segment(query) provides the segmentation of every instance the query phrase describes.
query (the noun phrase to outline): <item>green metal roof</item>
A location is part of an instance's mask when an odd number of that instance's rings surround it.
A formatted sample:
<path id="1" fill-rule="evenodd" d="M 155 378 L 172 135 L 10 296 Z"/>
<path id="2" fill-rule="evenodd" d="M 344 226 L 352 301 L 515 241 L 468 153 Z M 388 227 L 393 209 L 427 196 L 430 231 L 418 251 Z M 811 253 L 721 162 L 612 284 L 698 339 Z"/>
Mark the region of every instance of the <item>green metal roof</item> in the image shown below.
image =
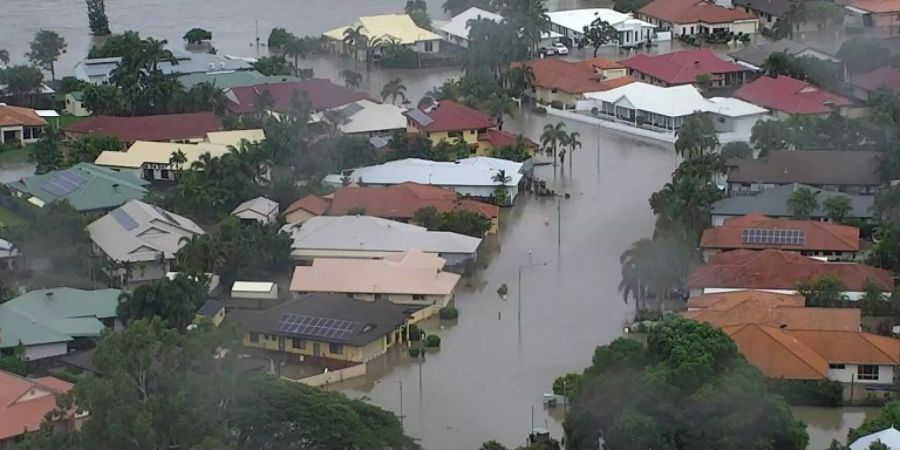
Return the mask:
<path id="1" fill-rule="evenodd" d="M 105 210 L 115 208 L 131 200 L 143 198 L 147 191 L 146 186 L 150 184 L 128 172 L 121 172 L 87 163 L 80 163 L 65 170 L 49 172 L 45 174 L 28 177 L 20 181 L 8 184 L 12 188 L 38 198 L 47 204 L 65 199 L 78 211 Z"/>
<path id="2" fill-rule="evenodd" d="M 233 72 L 226 72 L 198 73 L 179 76 L 178 80 L 183 85 L 184 89 L 188 90 L 194 86 L 205 82 L 223 90 L 237 87 L 291 81 L 299 81 L 300 78 L 289 76 L 265 76 L 256 71 L 237 71 Z"/>
<path id="3" fill-rule="evenodd" d="M 21 342 L 25 345 L 35 345 L 69 341 L 76 337 L 84 337 L 99 336 L 105 328 L 99 319 L 115 318 L 120 290 L 115 289 L 106 289 L 89 291 L 70 288 L 55 288 L 31 291 L 0 305 L 0 348 L 14 347 Z"/>

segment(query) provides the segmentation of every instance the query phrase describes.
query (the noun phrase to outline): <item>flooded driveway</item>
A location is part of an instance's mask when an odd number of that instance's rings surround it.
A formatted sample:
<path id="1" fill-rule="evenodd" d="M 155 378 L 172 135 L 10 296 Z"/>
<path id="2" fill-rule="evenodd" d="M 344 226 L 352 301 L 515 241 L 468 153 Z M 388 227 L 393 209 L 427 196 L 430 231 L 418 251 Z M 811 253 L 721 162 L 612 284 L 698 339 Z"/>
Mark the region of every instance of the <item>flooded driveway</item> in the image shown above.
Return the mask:
<path id="1" fill-rule="evenodd" d="M 850 429 L 859 427 L 865 419 L 877 415 L 880 409 L 876 407 L 856 407 L 834 408 L 812 407 L 791 407 L 795 418 L 807 424 L 807 429 L 810 439 L 808 450 L 824 450 L 828 448 L 832 440 L 836 439 L 840 442 L 846 444 L 847 435 Z"/>

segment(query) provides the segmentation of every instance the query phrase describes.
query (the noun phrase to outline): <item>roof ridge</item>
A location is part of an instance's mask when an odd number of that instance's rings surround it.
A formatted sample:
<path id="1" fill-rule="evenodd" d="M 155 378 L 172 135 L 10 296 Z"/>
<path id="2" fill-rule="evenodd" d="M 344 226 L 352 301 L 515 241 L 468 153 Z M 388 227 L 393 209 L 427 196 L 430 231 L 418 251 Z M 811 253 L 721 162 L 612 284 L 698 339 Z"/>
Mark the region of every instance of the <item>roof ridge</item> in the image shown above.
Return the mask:
<path id="1" fill-rule="evenodd" d="M 788 332 L 770 326 L 758 324 L 750 324 L 759 327 L 761 331 L 762 331 L 769 336 L 780 346 L 796 357 L 815 372 L 818 373 L 824 377 L 827 377 L 827 372 L 821 372 L 811 365 L 806 359 L 791 348 L 783 343 L 780 339 L 776 337 L 773 333 L 781 333 L 790 339 L 794 339 L 794 342 L 805 347 L 828 364 L 828 360 L 814 349 L 800 339 L 792 335 Z"/>

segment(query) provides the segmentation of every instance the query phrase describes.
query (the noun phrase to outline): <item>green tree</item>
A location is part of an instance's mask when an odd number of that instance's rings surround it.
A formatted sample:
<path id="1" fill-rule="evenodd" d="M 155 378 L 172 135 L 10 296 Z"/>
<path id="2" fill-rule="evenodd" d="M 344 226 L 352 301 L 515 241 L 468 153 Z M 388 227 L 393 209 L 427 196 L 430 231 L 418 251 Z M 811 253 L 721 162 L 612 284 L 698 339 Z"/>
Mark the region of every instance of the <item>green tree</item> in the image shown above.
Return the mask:
<path id="1" fill-rule="evenodd" d="M 566 131 L 566 126 L 564 122 L 559 122 L 555 124 L 547 124 L 544 126 L 540 140 L 545 151 L 551 153 L 554 167 L 556 166 L 557 156 L 557 148 L 564 143 L 568 137 L 568 133 Z"/>
<path id="2" fill-rule="evenodd" d="M 105 11 L 105 0 L 86 0 L 88 17 L 89 21 L 89 26 L 92 34 L 96 36 L 106 36 L 111 34 L 109 26 L 108 18 Z"/>
<path id="3" fill-rule="evenodd" d="M 613 9 L 617 11 L 625 13 L 629 13 L 634 12 L 639 10 L 651 2 L 651 0 L 615 0 L 613 4 Z"/>
<path id="4" fill-rule="evenodd" d="M 900 222 L 893 220 L 880 222 L 876 235 L 874 238 L 875 243 L 868 257 L 868 263 L 877 267 L 891 270 L 896 273 L 900 272 Z"/>
<path id="5" fill-rule="evenodd" d="M 725 162 L 721 155 L 712 153 L 683 161 L 673 174 L 672 181 L 664 185 L 662 189 L 651 195 L 649 202 L 652 210 L 657 216 L 654 237 L 669 237 L 680 240 L 690 246 L 696 246 L 703 231 L 710 226 L 710 215 L 712 204 L 722 198 L 723 194 L 715 182 L 715 176 L 725 173 Z"/>
<path id="6" fill-rule="evenodd" d="M 442 6 L 443 11 L 451 16 L 457 15 L 472 7 L 477 7 L 484 10 L 493 11 L 493 6 L 491 1 L 487 0 L 445 0 Z"/>
<path id="7" fill-rule="evenodd" d="M 437 230 L 458 233 L 480 238 L 484 236 L 491 227 L 491 220 L 480 213 L 461 208 L 457 208 L 452 210 L 444 212 L 440 215 L 439 224 Z"/>
<path id="8" fill-rule="evenodd" d="M 62 143 L 63 135 L 62 131 L 51 126 L 44 130 L 43 134 L 29 155 L 29 161 L 36 164 L 35 170 L 37 174 L 43 174 L 52 171 L 64 168 L 64 155 L 62 149 Z"/>
<path id="9" fill-rule="evenodd" d="M 498 442 L 491 440 L 493 441 L 488 441 L 483 443 L 479 450 L 509 450 L 504 446 Z"/>
<path id="10" fill-rule="evenodd" d="M 897 428 L 900 427 L 900 400 L 893 400 L 884 405 L 879 413 L 866 418 L 866 419 L 860 427 L 850 430 L 848 441 L 853 442 L 861 437 L 893 427 Z"/>
<path id="11" fill-rule="evenodd" d="M 855 73 L 867 73 L 877 68 L 889 59 L 889 53 L 882 45 L 878 39 L 873 37 L 859 36 L 846 41 L 842 44 L 837 53 L 837 55 L 845 64 L 848 69 Z"/>
<path id="12" fill-rule="evenodd" d="M 426 0 L 407 0 L 405 7 L 405 13 L 409 15 L 417 26 L 425 29 L 429 29 L 431 25 L 431 20 L 428 14 Z"/>
<path id="13" fill-rule="evenodd" d="M 124 95 L 121 89 L 114 85 L 91 85 L 86 87 L 83 93 L 83 103 L 85 108 L 95 115 L 120 115 L 125 113 L 127 109 Z"/>
<path id="14" fill-rule="evenodd" d="M 553 393 L 565 397 L 569 401 L 570 401 L 578 396 L 580 392 L 583 379 L 583 375 L 575 373 L 568 373 L 557 378 L 553 383 Z"/>
<path id="15" fill-rule="evenodd" d="M 712 79 L 710 75 L 705 73 L 703 74 L 698 74 L 695 79 L 694 83 L 699 90 L 704 91 L 708 91 L 712 86 Z"/>
<path id="16" fill-rule="evenodd" d="M 822 207 L 827 213 L 829 219 L 835 223 L 840 224 L 845 222 L 852 209 L 850 198 L 845 196 L 833 196 L 826 199 L 822 202 Z"/>
<path id="17" fill-rule="evenodd" d="M 392 104 L 396 103 L 397 98 L 400 98 L 403 102 L 407 102 L 406 93 L 406 87 L 400 78 L 389 80 L 382 88 L 380 95 L 383 101 L 390 97 Z"/>
<path id="18" fill-rule="evenodd" d="M 4 49 L 0 49 L 0 61 L 4 66 L 8 66 L 10 61 L 10 56 L 8 50 Z"/>
<path id="19" fill-rule="evenodd" d="M 806 306 L 815 307 L 841 307 L 848 300 L 844 293 L 847 289 L 846 285 L 839 279 L 835 277 L 827 276 L 813 280 L 805 281 L 798 283 L 797 289 L 798 293 L 804 297 L 806 301 Z"/>
<path id="20" fill-rule="evenodd" d="M 189 44 L 195 45 L 212 39 L 212 34 L 211 32 L 201 28 L 192 28 L 182 37 Z"/>
<path id="21" fill-rule="evenodd" d="M 582 37 L 578 39 L 577 44 L 579 49 L 587 47 L 593 48 L 593 56 L 596 57 L 598 52 L 601 47 L 617 39 L 618 39 L 618 32 L 611 24 L 599 18 L 592 21 L 590 25 L 583 28 L 583 33 Z"/>
<path id="22" fill-rule="evenodd" d="M 677 132 L 677 138 L 675 144 L 675 150 L 681 156 L 687 159 L 695 158 L 705 153 L 714 151 L 719 145 L 718 137 L 711 118 L 707 114 L 701 113 L 694 113 L 685 119 L 681 127 Z"/>
<path id="23" fill-rule="evenodd" d="M 753 155 L 753 150 L 747 142 L 739 141 L 725 143 L 721 149 L 721 154 L 724 159 L 752 159 Z"/>
<path id="24" fill-rule="evenodd" d="M 797 75 L 793 66 L 793 64 L 789 55 L 783 52 L 773 52 L 764 60 L 761 67 L 769 77 L 775 77 L 783 75 L 794 77 Z"/>
<path id="25" fill-rule="evenodd" d="M 25 354 L 25 347 L 20 341 L 12 354 L 4 356 L 0 356 L 0 370 L 12 373 L 21 376 L 26 376 L 28 373 L 28 366 Z"/>
<path id="26" fill-rule="evenodd" d="M 757 151 L 760 158 L 767 156 L 770 151 L 783 150 L 787 147 L 787 143 L 789 139 L 789 133 L 785 126 L 781 121 L 773 120 L 761 120 L 756 122 L 752 128 L 750 142 Z"/>
<path id="27" fill-rule="evenodd" d="M 50 71 L 52 80 L 55 80 L 55 63 L 59 56 L 66 52 L 67 45 L 64 39 L 56 32 L 42 29 L 37 32 L 33 40 L 30 44 L 30 51 L 25 54 L 29 61 L 42 68 Z"/>
<path id="28" fill-rule="evenodd" d="M 191 324 L 196 312 L 206 299 L 208 286 L 202 275 L 187 275 L 180 273 L 173 280 L 166 277 L 138 287 L 131 293 L 121 293 L 116 313 L 123 323 L 156 317 L 161 318 L 167 326 L 181 330 Z"/>
<path id="29" fill-rule="evenodd" d="M 296 37 L 285 29 L 276 27 L 277 28 L 273 28 L 267 40 L 267 44 L 269 48 L 279 49 L 283 49 L 285 45 L 293 39 L 296 39 Z"/>
<path id="30" fill-rule="evenodd" d="M 794 217 L 799 220 L 808 220 L 811 216 L 819 207 L 819 203 L 817 197 L 817 193 L 810 189 L 805 187 L 798 187 L 792 192 L 787 201 L 787 205 Z"/>
<path id="31" fill-rule="evenodd" d="M 629 296 L 634 297 L 636 313 L 646 307 L 645 303 L 646 297 L 651 296 L 657 300 L 657 309 L 662 312 L 664 303 L 669 297 L 672 290 L 683 285 L 692 264 L 692 255 L 689 247 L 679 240 L 671 237 L 661 237 L 653 240 L 644 239 L 638 240 L 620 256 L 621 270 L 622 277 L 618 288 L 626 302 Z"/>
<path id="32" fill-rule="evenodd" d="M 18 104 L 34 104 L 34 96 L 40 92 L 43 80 L 43 74 L 38 68 L 24 65 L 9 66 L 0 72 L 0 83 L 5 84 L 6 93 L 14 98 Z"/>
<path id="33" fill-rule="evenodd" d="M 294 70 L 285 58 L 281 56 L 260 57 L 253 65 L 255 70 L 266 76 L 285 76 L 294 74 Z"/>
<path id="34" fill-rule="evenodd" d="M 339 74 L 340 78 L 344 80 L 345 86 L 349 88 L 358 88 L 362 81 L 362 74 L 354 71 L 348 70 L 342 70 Z"/>
<path id="35" fill-rule="evenodd" d="M 88 135 L 83 137 L 68 141 L 66 144 L 66 156 L 64 165 L 67 167 L 83 162 L 93 163 L 103 151 L 123 151 L 125 147 L 124 143 L 117 137 L 113 136 L 93 135 Z"/>

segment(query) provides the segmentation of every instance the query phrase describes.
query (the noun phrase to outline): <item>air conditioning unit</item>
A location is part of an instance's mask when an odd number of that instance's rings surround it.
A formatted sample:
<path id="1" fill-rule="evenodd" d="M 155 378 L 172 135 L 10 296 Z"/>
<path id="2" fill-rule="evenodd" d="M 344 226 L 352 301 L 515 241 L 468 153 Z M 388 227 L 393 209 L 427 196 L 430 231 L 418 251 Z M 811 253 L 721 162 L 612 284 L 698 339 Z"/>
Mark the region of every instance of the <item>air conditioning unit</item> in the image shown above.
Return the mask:
<path id="1" fill-rule="evenodd" d="M 151 169 L 158 170 L 159 168 L 159 164 L 151 164 Z"/>

